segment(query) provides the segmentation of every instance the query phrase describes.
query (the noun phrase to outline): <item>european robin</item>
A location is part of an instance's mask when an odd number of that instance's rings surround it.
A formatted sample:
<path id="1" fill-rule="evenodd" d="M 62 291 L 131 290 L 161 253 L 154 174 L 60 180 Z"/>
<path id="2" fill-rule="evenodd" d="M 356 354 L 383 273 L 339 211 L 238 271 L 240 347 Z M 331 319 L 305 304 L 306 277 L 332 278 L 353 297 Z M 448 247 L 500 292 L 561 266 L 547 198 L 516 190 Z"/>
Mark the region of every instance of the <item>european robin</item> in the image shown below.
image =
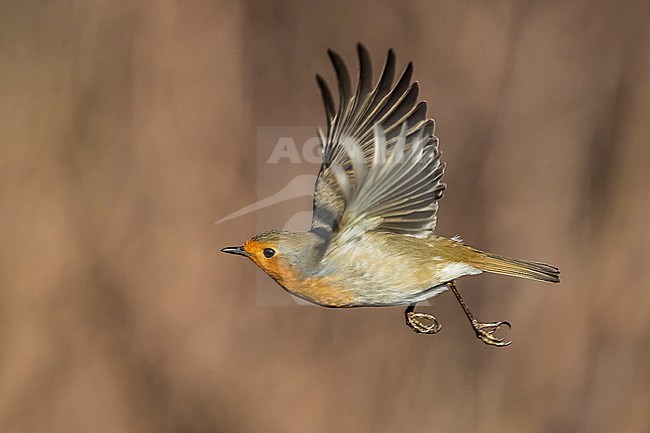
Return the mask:
<path id="1" fill-rule="evenodd" d="M 357 85 L 353 92 L 347 66 L 338 54 L 328 50 L 338 81 L 339 104 L 336 108 L 328 85 L 320 76 L 316 77 L 323 98 L 327 120 L 326 134 L 318 130 L 322 151 L 322 162 L 315 186 L 311 229 L 307 232 L 269 231 L 254 236 L 242 246 L 222 248 L 223 252 L 247 257 L 290 293 L 318 305 L 327 307 L 406 306 L 406 323 L 417 333 L 436 334 L 442 327 L 433 315 L 413 311 L 416 304 L 451 289 L 465 312 L 477 336 L 486 344 L 500 346 L 511 344 L 493 334 L 500 326 L 511 326 L 506 321 L 487 323 L 476 321 L 453 283 L 459 277 L 488 272 L 554 283 L 559 283 L 559 268 L 542 263 L 509 258 L 480 251 L 464 244 L 458 236 L 450 239 L 433 234 L 438 204 L 447 186 L 441 181 L 445 168 L 434 132 L 434 122 L 427 114 L 427 102 L 418 100 L 419 84 L 411 81 L 413 68 L 410 62 L 395 84 L 395 55 L 390 49 L 377 83 L 373 87 L 370 56 L 360 43 L 357 47 L 359 66 Z"/>

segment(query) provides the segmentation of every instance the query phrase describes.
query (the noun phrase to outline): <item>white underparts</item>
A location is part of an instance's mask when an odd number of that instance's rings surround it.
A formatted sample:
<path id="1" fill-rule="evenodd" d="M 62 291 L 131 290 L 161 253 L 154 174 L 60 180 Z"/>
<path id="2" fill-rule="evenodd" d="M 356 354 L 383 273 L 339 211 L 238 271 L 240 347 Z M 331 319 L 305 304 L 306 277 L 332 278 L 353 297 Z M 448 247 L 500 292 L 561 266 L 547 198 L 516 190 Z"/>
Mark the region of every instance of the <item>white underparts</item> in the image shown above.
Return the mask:
<path id="1" fill-rule="evenodd" d="M 453 262 L 445 265 L 440 271 L 439 281 L 450 281 L 465 275 L 474 275 L 482 273 L 482 271 L 471 266 L 465 263 L 459 262 Z"/>

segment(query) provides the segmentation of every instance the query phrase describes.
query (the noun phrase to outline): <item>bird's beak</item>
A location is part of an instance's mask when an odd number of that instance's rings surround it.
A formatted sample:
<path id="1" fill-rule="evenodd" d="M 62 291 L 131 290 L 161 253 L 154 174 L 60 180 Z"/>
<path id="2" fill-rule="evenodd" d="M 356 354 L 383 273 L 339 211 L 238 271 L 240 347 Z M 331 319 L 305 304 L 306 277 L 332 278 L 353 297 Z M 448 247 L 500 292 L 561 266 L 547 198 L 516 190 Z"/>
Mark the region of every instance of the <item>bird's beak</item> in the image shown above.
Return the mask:
<path id="1" fill-rule="evenodd" d="M 243 246 L 237 246 L 233 247 L 228 247 L 221 249 L 222 252 L 231 254 L 240 255 L 248 257 L 250 254 L 245 250 Z"/>

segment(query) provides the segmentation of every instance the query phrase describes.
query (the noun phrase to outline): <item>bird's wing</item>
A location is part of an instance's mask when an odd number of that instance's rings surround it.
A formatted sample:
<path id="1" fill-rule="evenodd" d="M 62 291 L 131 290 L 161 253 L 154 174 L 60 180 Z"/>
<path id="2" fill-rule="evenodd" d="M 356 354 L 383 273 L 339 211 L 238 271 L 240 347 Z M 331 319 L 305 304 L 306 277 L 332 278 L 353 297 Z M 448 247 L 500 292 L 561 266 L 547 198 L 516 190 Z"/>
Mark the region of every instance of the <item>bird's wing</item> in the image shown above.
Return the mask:
<path id="1" fill-rule="evenodd" d="M 437 137 L 418 134 L 409 137 L 407 124 L 403 124 L 398 137 L 392 145 L 380 127 L 375 126 L 373 136 L 373 161 L 368 165 L 360 146 L 351 140 L 345 140 L 342 145 L 348 153 L 356 180 L 353 185 L 350 174 L 343 166 L 333 163 L 331 168 L 344 196 L 346 205 L 338 231 L 332 240 L 332 245 L 339 245 L 370 230 L 384 231 L 417 237 L 425 237 L 431 234 L 436 224 L 437 201 L 442 197 L 446 186 L 441 181 L 445 165 L 440 160 Z"/>
<path id="2" fill-rule="evenodd" d="M 353 191 L 357 182 L 356 171 L 362 169 L 361 158 L 367 165 L 374 159 L 376 143 L 374 128 L 377 124 L 385 141 L 385 150 L 390 151 L 397 141 L 404 126 L 408 127 L 401 138 L 407 150 L 418 136 L 427 139 L 425 147 L 437 147 L 437 139 L 433 136 L 434 120 L 427 117 L 427 102 L 418 100 L 419 84 L 411 81 L 413 68 L 410 62 L 398 80 L 394 82 L 396 66 L 394 53 L 389 49 L 379 80 L 373 87 L 371 61 L 367 50 L 360 43 L 357 47 L 359 66 L 357 86 L 353 93 L 349 73 L 341 57 L 330 49 L 328 53 L 334 67 L 338 83 L 339 102 L 336 108 L 328 86 L 321 76 L 316 77 L 321 91 L 327 118 L 327 132 L 319 131 L 323 159 L 315 186 L 312 223 L 312 230 L 318 229 L 336 233 L 346 210 L 346 196 L 334 174 L 334 166 L 342 167 L 347 174 L 347 187 Z M 354 142 L 359 156 L 356 167 L 343 142 Z M 403 232 L 404 222 L 398 224 L 394 218 L 390 224 L 386 223 L 383 228 Z M 435 223 L 434 210 L 426 230 L 430 230 Z M 438 198 L 442 193 L 444 185 L 440 184 Z M 435 173 L 429 173 L 433 178 Z M 418 230 L 409 230 L 414 233 Z"/>

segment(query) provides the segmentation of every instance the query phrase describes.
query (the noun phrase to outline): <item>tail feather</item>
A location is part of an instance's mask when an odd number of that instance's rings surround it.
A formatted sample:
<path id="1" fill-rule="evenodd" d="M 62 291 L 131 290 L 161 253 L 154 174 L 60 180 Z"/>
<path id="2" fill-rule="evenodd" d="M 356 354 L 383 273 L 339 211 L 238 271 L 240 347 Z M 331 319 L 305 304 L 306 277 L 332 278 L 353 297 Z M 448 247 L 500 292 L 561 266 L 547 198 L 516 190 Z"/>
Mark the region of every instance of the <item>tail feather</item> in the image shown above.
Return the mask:
<path id="1" fill-rule="evenodd" d="M 475 267 L 483 271 L 505 275 L 526 278 L 541 281 L 556 283 L 560 282 L 559 273 L 559 268 L 543 263 L 509 258 L 488 253 L 484 253 L 481 258 L 470 264 Z"/>

